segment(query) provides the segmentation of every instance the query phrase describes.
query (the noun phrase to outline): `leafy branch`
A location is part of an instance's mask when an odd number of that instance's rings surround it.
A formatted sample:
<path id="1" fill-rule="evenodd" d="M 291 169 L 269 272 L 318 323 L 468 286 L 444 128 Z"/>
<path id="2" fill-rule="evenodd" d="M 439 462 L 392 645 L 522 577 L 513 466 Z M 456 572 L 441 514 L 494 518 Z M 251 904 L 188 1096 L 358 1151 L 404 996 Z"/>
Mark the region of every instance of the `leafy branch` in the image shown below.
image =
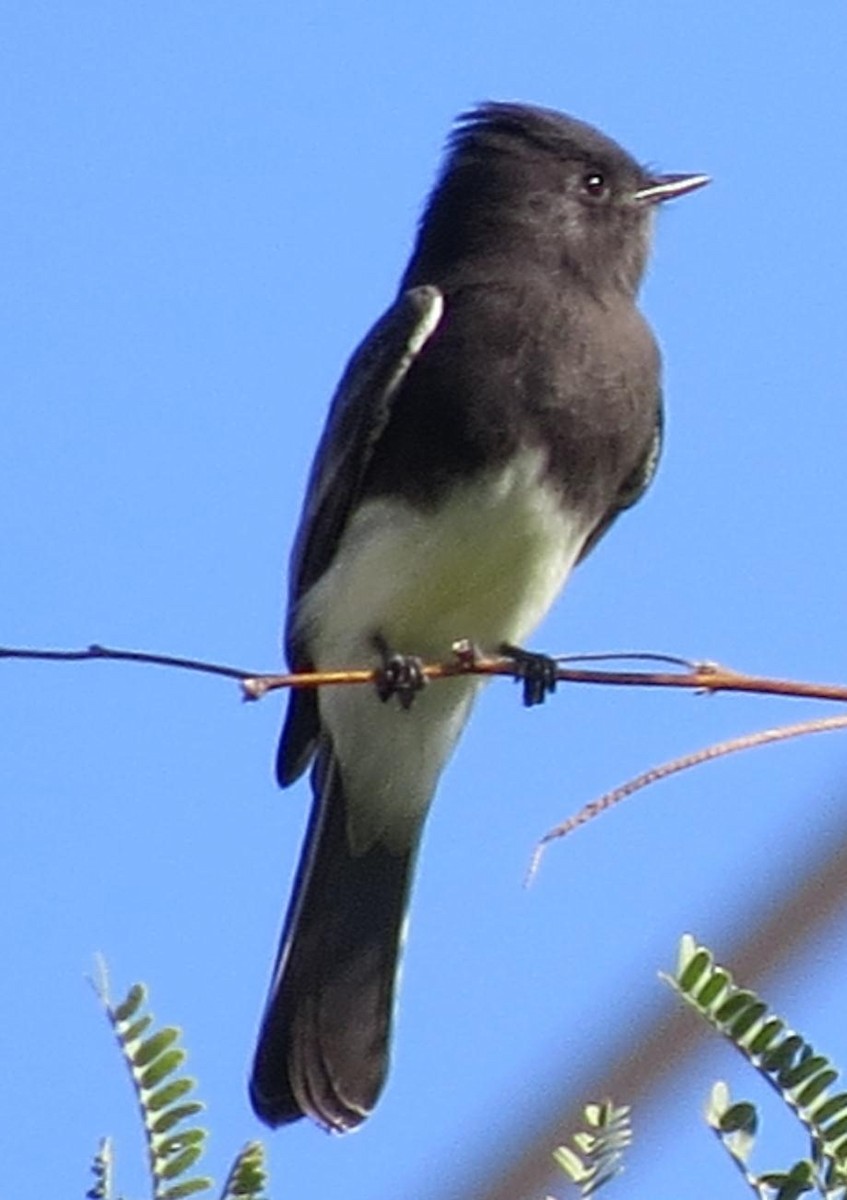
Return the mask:
<path id="1" fill-rule="evenodd" d="M 573 1135 L 574 1148 L 560 1145 L 554 1152 L 554 1161 L 575 1185 L 579 1186 L 581 1196 L 586 1200 L 623 1171 L 622 1159 L 625 1151 L 633 1141 L 629 1107 L 614 1105 L 609 1099 L 601 1103 L 589 1103 L 583 1111 L 586 1128 Z"/>
<path id="2" fill-rule="evenodd" d="M 146 1142 L 153 1200 L 183 1200 L 213 1187 L 210 1177 L 188 1175 L 203 1156 L 208 1130 L 189 1123 L 205 1109 L 203 1102 L 189 1097 L 197 1082 L 181 1071 L 187 1054 L 179 1044 L 181 1030 L 175 1026 L 155 1027 L 152 1013 L 144 1011 L 148 994 L 143 984 L 134 984 L 120 1003 L 111 1001 L 105 967 L 101 961 L 94 987 L 113 1029 L 136 1094 Z M 263 1146 L 251 1141 L 235 1156 L 219 1200 L 261 1200 L 266 1183 Z M 90 1200 L 113 1200 L 113 1161 L 111 1139 L 103 1139 L 91 1167 L 96 1181 L 87 1194 Z"/>
<path id="3" fill-rule="evenodd" d="M 712 1089 L 706 1112 L 706 1119 L 755 1196 L 762 1200 L 794 1200 L 804 1193 L 815 1192 L 825 1200 L 844 1200 L 847 1195 L 847 1091 L 832 1091 L 841 1075 L 833 1063 L 771 1011 L 755 992 L 737 985 L 727 969 L 715 963 L 711 952 L 688 935 L 681 939 L 676 973 L 661 976 L 701 1017 L 726 1038 L 781 1098 L 803 1127 L 809 1138 L 810 1154 L 785 1169 L 754 1173 L 749 1164 L 759 1126 L 759 1112 L 750 1101 L 732 1101 L 726 1083 L 718 1082 Z"/>
<path id="4" fill-rule="evenodd" d="M 771 1010 L 755 992 L 736 983 L 728 969 L 716 963 L 710 950 L 686 934 L 680 941 L 677 966 L 673 974 L 660 975 L 708 1026 L 723 1036 L 779 1097 L 801 1126 L 808 1139 L 809 1154 L 776 1169 L 758 1170 L 751 1165 L 761 1124 L 759 1109 L 750 1100 L 734 1100 L 725 1081 L 714 1082 L 705 1109 L 705 1119 L 749 1190 L 759 1200 L 795 1200 L 812 1192 L 822 1200 L 847 1200 L 847 1094 L 837 1066 Z M 573 1146 L 559 1146 L 553 1160 L 586 1199 L 623 1171 L 623 1156 L 633 1140 L 628 1107 L 607 1101 L 587 1105 L 582 1112 L 586 1127 L 572 1136 Z"/>

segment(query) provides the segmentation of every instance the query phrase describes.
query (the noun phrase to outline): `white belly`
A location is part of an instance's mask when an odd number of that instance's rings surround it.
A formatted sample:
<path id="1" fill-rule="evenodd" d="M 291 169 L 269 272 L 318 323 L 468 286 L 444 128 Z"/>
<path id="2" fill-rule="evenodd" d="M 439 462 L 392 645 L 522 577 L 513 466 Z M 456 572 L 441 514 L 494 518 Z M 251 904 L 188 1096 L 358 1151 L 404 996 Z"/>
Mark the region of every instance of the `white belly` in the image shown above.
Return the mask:
<path id="1" fill-rule="evenodd" d="M 427 656 L 447 656 L 454 641 L 465 636 L 489 651 L 503 641 L 521 642 L 535 628 L 558 594 L 589 533 L 585 525 L 562 512 L 556 495 L 541 482 L 541 454 L 527 452 L 516 464 L 456 492 L 438 508 L 426 512 L 392 499 L 369 500 L 359 509 L 345 531 L 332 566 L 303 599 L 298 620 L 314 662 L 320 668 L 360 667 L 375 662 L 373 635 L 379 632 L 393 651 Z"/>
<path id="2" fill-rule="evenodd" d="M 423 512 L 406 503 L 384 498 L 367 501 L 349 522 L 331 567 L 302 600 L 297 620 L 317 669 L 369 667 L 379 660 L 372 638 L 379 633 L 392 652 L 418 655 L 431 662 L 447 658 L 456 639 L 468 638 L 484 650 L 495 650 L 502 641 L 521 643 L 541 620 L 563 586 L 589 531 L 585 524 L 562 512 L 556 494 L 541 482 L 541 453 L 528 453 L 507 468 L 455 491 L 440 507 Z M 348 788 L 373 799 L 368 807 L 380 824 L 378 830 L 357 814 L 357 840 L 364 848 L 376 834 L 385 836 L 385 812 L 413 817 L 428 805 L 440 771 L 466 719 L 479 680 L 461 679 L 432 683 L 406 713 L 393 703 L 382 704 L 371 689 L 353 686 L 321 689 L 319 700 L 322 721 L 330 731 Z"/>

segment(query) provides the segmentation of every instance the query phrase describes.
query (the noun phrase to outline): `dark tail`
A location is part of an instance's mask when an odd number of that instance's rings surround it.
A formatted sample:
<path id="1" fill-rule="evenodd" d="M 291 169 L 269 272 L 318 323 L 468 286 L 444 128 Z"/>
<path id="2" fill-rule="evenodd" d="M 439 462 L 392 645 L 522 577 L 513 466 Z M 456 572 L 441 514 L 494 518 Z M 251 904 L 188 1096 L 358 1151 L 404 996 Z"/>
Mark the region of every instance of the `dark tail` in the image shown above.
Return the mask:
<path id="1" fill-rule="evenodd" d="M 256 1052 L 250 1088 L 252 1105 L 260 1118 L 273 1127 L 307 1115 L 331 1131 L 344 1132 L 359 1125 L 373 1108 L 386 1078 L 396 976 L 411 878 L 420 832 L 419 826 L 408 848 L 396 854 L 380 843 L 354 855 L 348 836 L 347 804 L 338 771 L 324 750 L 313 772 L 315 799 Z"/>

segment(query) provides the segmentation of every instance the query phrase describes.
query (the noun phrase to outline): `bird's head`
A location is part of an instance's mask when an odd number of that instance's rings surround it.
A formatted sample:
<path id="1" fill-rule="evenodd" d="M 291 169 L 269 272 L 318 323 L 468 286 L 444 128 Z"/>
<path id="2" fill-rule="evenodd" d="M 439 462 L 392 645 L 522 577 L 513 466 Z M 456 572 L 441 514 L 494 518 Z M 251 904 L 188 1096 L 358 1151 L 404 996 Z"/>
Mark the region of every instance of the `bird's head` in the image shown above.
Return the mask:
<path id="1" fill-rule="evenodd" d="M 648 255 L 652 212 L 658 203 L 693 190 L 709 181 L 705 175 L 657 175 L 642 166 L 618 144 L 589 125 L 554 111 L 520 104 L 490 102 L 462 114 L 451 137 L 443 170 L 424 212 L 413 264 L 428 266 L 431 276 L 475 256 L 496 271 L 498 262 L 521 260 L 527 265 L 564 273 L 600 292 L 611 286 L 635 294 Z"/>

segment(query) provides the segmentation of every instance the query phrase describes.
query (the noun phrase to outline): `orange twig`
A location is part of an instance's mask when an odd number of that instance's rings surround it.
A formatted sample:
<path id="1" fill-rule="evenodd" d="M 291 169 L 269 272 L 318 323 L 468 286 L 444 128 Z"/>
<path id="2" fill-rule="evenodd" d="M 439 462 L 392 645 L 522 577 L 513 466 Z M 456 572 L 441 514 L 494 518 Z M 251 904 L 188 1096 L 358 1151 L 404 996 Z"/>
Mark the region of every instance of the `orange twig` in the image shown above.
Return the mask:
<path id="1" fill-rule="evenodd" d="M 751 675 L 709 662 L 694 662 L 667 655 L 622 653 L 597 655 L 556 656 L 558 680 L 567 683 L 638 687 L 658 687 L 710 692 L 741 692 L 847 702 L 847 686 Z M 201 660 L 141 651 L 116 649 L 94 644 L 79 650 L 53 650 L 0 647 L 0 658 L 48 661 L 76 661 L 99 660 L 126 661 L 212 674 L 239 680 L 246 700 L 257 700 L 272 691 L 294 687 L 353 685 L 374 682 L 376 672 L 369 668 L 282 674 L 263 673 Z M 454 643 L 454 657 L 446 662 L 426 664 L 422 670 L 427 679 L 435 680 L 465 674 L 516 677 L 517 669 L 512 658 L 478 654 L 465 640 Z M 562 664 L 598 659 L 641 659 L 679 664 L 677 671 L 616 670 L 574 667 Z"/>

